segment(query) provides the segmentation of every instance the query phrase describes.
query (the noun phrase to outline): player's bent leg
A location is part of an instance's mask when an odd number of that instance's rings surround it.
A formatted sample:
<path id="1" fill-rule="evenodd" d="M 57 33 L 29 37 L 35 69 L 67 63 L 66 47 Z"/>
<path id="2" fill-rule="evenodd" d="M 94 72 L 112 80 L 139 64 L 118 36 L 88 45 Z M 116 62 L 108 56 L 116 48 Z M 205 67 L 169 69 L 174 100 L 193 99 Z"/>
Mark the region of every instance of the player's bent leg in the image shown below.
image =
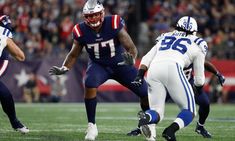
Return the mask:
<path id="1" fill-rule="evenodd" d="M 209 114 L 210 110 L 210 104 L 208 96 L 207 97 L 206 93 L 203 93 L 199 95 L 195 95 L 195 100 L 196 102 L 199 106 L 199 112 L 198 110 L 199 116 L 199 121 L 197 123 L 195 131 L 196 132 L 206 138 L 210 138 L 213 136 L 205 129 L 204 125 L 207 118 Z"/>
<path id="2" fill-rule="evenodd" d="M 129 89 L 137 95 L 140 99 L 140 106 L 143 112 L 144 111 L 149 110 L 148 94 L 147 89 L 147 84 L 145 80 L 144 80 L 143 84 L 139 87 L 134 86 L 131 82 L 133 81 L 136 75 L 130 74 L 132 78 L 128 77 L 128 79 L 124 79 L 118 78 L 117 81 L 121 84 Z M 134 129 L 127 133 L 128 136 L 137 136 L 141 134 L 140 128 L 138 127 Z"/>
<path id="3" fill-rule="evenodd" d="M 96 124 L 90 123 L 89 121 L 88 125 L 88 129 L 87 127 L 86 133 L 85 140 L 94 141 L 98 135 L 98 130 Z"/>
<path id="4" fill-rule="evenodd" d="M 146 97 L 140 98 L 140 104 L 142 111 L 143 111 L 149 110 L 149 107 L 148 96 L 144 96 Z M 127 136 L 137 136 L 141 135 L 141 131 L 139 127 L 138 125 L 138 127 L 134 129 L 127 133 Z"/>

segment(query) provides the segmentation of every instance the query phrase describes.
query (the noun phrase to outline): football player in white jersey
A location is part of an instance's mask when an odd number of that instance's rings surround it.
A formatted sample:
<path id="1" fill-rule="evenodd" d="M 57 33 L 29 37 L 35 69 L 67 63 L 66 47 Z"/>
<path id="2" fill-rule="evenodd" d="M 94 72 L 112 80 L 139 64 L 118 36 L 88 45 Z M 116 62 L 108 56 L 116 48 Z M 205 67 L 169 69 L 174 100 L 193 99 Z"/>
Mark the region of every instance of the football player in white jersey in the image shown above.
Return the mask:
<path id="1" fill-rule="evenodd" d="M 195 131 L 203 137 L 206 138 L 212 138 L 212 136 L 205 128 L 205 123 L 210 111 L 210 101 L 208 96 L 206 92 L 205 94 L 205 91 L 201 91 L 201 93 L 195 93 L 194 95 L 195 99 L 195 103 L 199 106 L 198 111 L 198 119 Z M 222 86 L 224 85 L 225 79 L 225 78 L 213 64 L 208 61 L 205 61 L 204 66 L 206 71 L 207 71 L 213 74 L 217 77 L 218 83 Z M 193 70 L 193 66 L 192 64 L 186 68 L 184 68 L 184 72 L 188 81 L 189 81 L 192 87 L 194 85 Z M 141 131 L 139 127 L 131 131 L 126 135 L 130 136 L 137 136 L 141 134 Z M 136 81 L 135 83 L 137 86 L 142 85 L 141 82 L 143 78 L 144 80 L 144 76 L 140 76 L 134 80 Z"/>
<path id="2" fill-rule="evenodd" d="M 158 37 L 156 45 L 142 58 L 139 69 L 138 77 L 143 76 L 147 69 L 148 71 L 147 78 L 148 86 L 148 90 L 150 109 L 145 112 L 139 112 L 139 125 L 142 132 L 146 137 L 147 140 L 151 141 L 155 141 L 156 137 L 156 130 L 155 126 L 158 122 L 162 120 L 164 115 L 165 101 L 167 90 L 170 96 L 173 100 L 178 106 L 181 110 L 172 124 L 163 131 L 162 135 L 166 140 L 171 141 L 176 141 L 175 132 L 180 129 L 190 124 L 196 114 L 196 109 L 193 89 L 187 79 L 182 69 L 187 67 L 191 64 L 193 64 L 194 72 L 194 84 L 193 86 L 198 93 L 201 91 L 205 81 L 204 68 L 205 57 L 208 49 L 207 44 L 203 39 L 197 37 L 196 35 L 197 29 L 198 31 L 196 20 L 193 18 L 188 16 L 184 16 L 177 22 L 176 29 L 172 32 L 165 33 Z M 138 81 L 134 81 L 135 84 L 138 85 Z M 136 80 L 142 80 L 137 78 Z"/>
<path id="3" fill-rule="evenodd" d="M 19 61 L 23 61 L 25 60 L 25 56 L 23 52 L 14 42 L 12 38 L 12 33 L 11 22 L 8 16 L 4 15 L 2 16 L 0 16 L 0 76 L 4 75 L 4 73 L 6 70 L 8 66 L 8 53 L 10 53 L 12 57 Z M 29 132 L 29 129 L 25 126 L 17 119 L 15 110 L 14 101 L 11 93 L 7 87 L 6 88 L 5 84 L 0 81 L 0 99 L 3 111 L 6 113 L 10 121 L 12 128 L 19 132 L 24 134 Z"/>

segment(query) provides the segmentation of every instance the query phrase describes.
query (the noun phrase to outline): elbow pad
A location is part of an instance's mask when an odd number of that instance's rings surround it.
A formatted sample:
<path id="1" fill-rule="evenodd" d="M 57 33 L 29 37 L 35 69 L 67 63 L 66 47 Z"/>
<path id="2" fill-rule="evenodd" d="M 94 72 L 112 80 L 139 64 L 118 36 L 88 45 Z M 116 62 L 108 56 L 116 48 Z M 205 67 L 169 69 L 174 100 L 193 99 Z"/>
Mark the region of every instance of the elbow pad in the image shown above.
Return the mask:
<path id="1" fill-rule="evenodd" d="M 205 77 L 195 77 L 197 76 L 194 77 L 195 81 L 194 82 L 195 86 L 203 86 L 205 82 Z"/>

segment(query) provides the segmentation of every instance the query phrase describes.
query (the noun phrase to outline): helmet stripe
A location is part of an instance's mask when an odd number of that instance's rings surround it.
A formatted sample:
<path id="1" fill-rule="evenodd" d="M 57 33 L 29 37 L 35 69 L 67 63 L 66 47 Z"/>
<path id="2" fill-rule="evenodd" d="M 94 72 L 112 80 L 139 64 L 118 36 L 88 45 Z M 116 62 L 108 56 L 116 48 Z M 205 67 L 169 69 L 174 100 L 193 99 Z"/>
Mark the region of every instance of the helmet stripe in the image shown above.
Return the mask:
<path id="1" fill-rule="evenodd" d="M 187 24 L 186 25 L 186 29 L 189 30 L 188 27 L 189 29 L 190 20 L 190 16 L 188 16 Z"/>

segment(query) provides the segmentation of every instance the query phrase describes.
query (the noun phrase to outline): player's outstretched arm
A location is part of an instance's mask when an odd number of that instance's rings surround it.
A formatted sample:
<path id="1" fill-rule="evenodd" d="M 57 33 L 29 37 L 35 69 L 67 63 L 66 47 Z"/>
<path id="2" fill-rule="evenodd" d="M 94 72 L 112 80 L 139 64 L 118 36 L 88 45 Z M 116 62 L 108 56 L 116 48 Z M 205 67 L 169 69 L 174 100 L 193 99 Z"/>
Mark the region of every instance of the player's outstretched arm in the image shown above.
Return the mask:
<path id="1" fill-rule="evenodd" d="M 205 61 L 204 65 L 206 70 L 212 73 L 217 76 L 218 80 L 221 85 L 222 87 L 225 81 L 225 78 L 218 70 L 213 64 L 208 61 Z"/>
<path id="2" fill-rule="evenodd" d="M 16 60 L 20 61 L 24 61 L 25 60 L 25 56 L 23 52 L 15 43 L 11 38 L 9 38 L 6 40 L 7 44 L 7 48 L 9 52 Z"/>
<path id="3" fill-rule="evenodd" d="M 60 75 L 64 74 L 71 69 L 74 64 L 75 64 L 77 59 L 81 52 L 83 47 L 75 40 L 74 40 L 72 48 L 66 57 L 63 63 L 62 67 L 52 66 L 54 67 L 50 68 L 49 73 L 51 75 Z"/>

